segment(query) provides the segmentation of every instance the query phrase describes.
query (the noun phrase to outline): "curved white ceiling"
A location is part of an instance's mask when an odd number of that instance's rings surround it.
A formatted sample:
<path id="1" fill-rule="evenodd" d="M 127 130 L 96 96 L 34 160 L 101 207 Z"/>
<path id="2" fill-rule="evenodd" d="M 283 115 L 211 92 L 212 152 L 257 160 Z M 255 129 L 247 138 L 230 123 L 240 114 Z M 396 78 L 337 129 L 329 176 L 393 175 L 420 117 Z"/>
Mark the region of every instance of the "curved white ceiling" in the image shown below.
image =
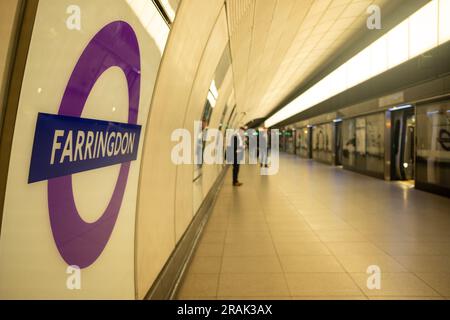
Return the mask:
<path id="1" fill-rule="evenodd" d="M 388 0 L 226 0 L 237 104 L 246 115 L 242 120 L 243 123 L 266 116 L 290 94 L 294 89 L 300 85 L 331 57 L 350 39 L 366 25 L 368 6 L 375 4 L 383 9 Z"/>

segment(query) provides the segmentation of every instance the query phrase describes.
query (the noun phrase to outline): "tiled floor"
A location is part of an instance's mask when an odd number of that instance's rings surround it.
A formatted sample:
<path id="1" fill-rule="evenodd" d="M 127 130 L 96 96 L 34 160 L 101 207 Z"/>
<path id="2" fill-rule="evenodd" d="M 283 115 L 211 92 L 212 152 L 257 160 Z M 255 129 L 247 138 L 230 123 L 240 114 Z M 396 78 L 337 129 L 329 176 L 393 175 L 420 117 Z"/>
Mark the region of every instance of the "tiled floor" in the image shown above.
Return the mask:
<path id="1" fill-rule="evenodd" d="M 240 179 L 245 185 L 240 188 L 232 188 L 230 171 L 180 291 L 178 299 L 450 299 L 450 199 L 411 189 L 400 183 L 390 183 L 287 155 L 281 155 L 280 173 L 275 176 L 260 176 L 257 166 L 242 166 Z M 381 289 L 369 290 L 367 284 L 368 278 L 367 269 L 374 264 L 381 269 Z"/>

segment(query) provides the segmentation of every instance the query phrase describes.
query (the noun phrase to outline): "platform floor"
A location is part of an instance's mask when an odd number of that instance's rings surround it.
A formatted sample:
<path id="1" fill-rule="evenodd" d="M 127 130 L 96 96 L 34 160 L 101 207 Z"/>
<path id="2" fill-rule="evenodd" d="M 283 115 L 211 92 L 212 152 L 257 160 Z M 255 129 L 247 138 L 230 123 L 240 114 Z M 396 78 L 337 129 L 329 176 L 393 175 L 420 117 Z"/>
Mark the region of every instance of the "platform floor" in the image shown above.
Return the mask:
<path id="1" fill-rule="evenodd" d="M 450 299 L 450 199 L 409 188 L 408 185 L 380 180 L 284 154 L 281 158 L 280 173 L 275 176 L 260 176 L 257 166 L 242 166 L 240 180 L 245 184 L 240 188 L 232 188 L 230 169 L 227 178 L 178 295 L 178 299 Z M 381 289 L 369 290 L 367 268 L 373 264 L 381 268 Z"/>

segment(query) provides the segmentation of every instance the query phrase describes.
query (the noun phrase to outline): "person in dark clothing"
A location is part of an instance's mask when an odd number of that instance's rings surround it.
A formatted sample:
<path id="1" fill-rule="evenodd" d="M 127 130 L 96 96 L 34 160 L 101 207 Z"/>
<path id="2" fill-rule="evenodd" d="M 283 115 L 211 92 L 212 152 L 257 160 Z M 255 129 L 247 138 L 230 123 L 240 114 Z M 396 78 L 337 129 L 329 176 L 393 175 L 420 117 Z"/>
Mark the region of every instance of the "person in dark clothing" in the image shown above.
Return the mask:
<path id="1" fill-rule="evenodd" d="M 233 186 L 238 187 L 242 186 L 243 184 L 238 179 L 240 167 L 240 163 L 243 158 L 244 154 L 244 143 L 242 139 L 242 132 L 243 130 L 242 127 L 239 133 L 234 135 L 232 139 L 233 153 L 234 157 L 233 158 Z"/>
<path id="2" fill-rule="evenodd" d="M 259 135 L 259 152 L 260 166 L 263 167 L 268 168 L 268 153 L 270 148 L 269 147 L 269 135 L 268 130 L 264 128 L 263 130 L 260 130 Z"/>

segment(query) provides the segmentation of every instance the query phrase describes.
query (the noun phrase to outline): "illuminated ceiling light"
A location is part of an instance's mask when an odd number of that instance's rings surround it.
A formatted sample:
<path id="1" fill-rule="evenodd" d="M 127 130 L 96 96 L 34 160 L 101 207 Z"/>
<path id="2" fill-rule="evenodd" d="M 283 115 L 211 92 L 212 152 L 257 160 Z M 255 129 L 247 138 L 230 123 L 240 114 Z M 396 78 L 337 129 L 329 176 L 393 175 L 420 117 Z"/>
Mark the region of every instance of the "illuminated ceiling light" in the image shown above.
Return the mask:
<path id="1" fill-rule="evenodd" d="M 427 116 L 430 116 L 428 117 L 435 115 L 436 114 L 440 114 L 440 111 L 429 111 L 431 112 L 427 112 Z"/>
<path id="2" fill-rule="evenodd" d="M 158 49 L 162 56 L 165 49 L 166 44 L 170 29 L 164 21 L 159 12 L 156 6 L 146 4 L 146 0 L 126 0 L 127 3 L 136 15 L 139 20 L 150 36 L 155 42 Z"/>
<path id="3" fill-rule="evenodd" d="M 389 111 L 396 111 L 406 109 L 413 108 L 413 105 L 405 105 L 401 106 L 397 106 L 389 109 Z"/>
<path id="4" fill-rule="evenodd" d="M 409 24 L 408 20 L 406 20 L 387 33 L 386 38 L 387 36 L 388 61 L 388 69 L 391 69 L 405 62 L 409 59 L 409 41 L 408 37 L 409 33 Z"/>
<path id="5" fill-rule="evenodd" d="M 450 19 L 448 19 L 448 12 L 450 12 L 450 0 L 440 0 L 439 5 L 439 15 L 440 13 L 439 20 L 439 44 L 443 44 L 450 40 Z"/>
<path id="6" fill-rule="evenodd" d="M 427 5 L 421 10 L 411 16 L 410 21 L 410 33 L 409 42 L 410 58 L 417 56 L 437 46 L 439 42 L 438 35 L 439 27 L 436 22 L 438 15 L 439 17 L 438 6 L 438 1 L 433 1 Z"/>
<path id="7" fill-rule="evenodd" d="M 450 26 L 449 19 L 437 19 L 444 16 L 444 12 L 450 8 L 450 0 L 432 0 L 386 34 L 370 45 L 299 96 L 271 117 L 265 121 L 265 127 L 272 127 L 341 93 L 405 62 L 436 47 L 450 39 Z"/>
<path id="8" fill-rule="evenodd" d="M 208 93 L 208 94 L 207 98 L 212 108 L 214 108 L 216 105 L 216 99 L 211 92 L 210 90 Z"/>
<path id="9" fill-rule="evenodd" d="M 213 80 L 210 86 L 210 90 L 215 99 L 217 100 L 219 95 L 218 90 L 216 85 L 215 80 Z"/>

